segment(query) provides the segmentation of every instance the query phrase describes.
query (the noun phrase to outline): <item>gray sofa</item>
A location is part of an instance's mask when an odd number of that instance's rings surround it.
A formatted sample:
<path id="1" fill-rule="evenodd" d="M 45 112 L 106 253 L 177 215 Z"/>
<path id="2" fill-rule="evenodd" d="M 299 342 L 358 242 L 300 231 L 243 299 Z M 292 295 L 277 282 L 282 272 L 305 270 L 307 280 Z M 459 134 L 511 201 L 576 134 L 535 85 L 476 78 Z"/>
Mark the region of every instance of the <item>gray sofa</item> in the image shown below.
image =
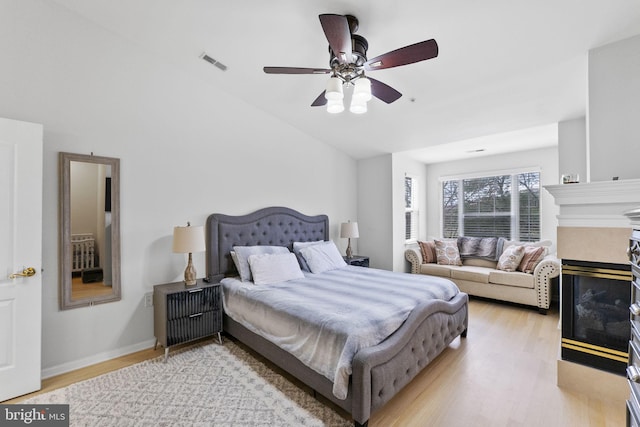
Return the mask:
<path id="1" fill-rule="evenodd" d="M 550 280 L 560 275 L 560 261 L 553 255 L 546 255 L 542 261 L 536 266 L 532 273 L 528 273 L 517 271 L 503 271 L 496 268 L 498 262 L 484 259 L 468 258 L 462 258 L 462 266 L 452 265 L 441 265 L 435 262 L 425 263 L 419 245 L 415 244 L 407 247 L 405 251 L 405 258 L 411 263 L 411 272 L 415 274 L 423 274 L 444 277 L 448 278 L 457 284 L 461 291 L 471 295 L 537 307 L 542 314 L 546 314 L 551 302 Z"/>

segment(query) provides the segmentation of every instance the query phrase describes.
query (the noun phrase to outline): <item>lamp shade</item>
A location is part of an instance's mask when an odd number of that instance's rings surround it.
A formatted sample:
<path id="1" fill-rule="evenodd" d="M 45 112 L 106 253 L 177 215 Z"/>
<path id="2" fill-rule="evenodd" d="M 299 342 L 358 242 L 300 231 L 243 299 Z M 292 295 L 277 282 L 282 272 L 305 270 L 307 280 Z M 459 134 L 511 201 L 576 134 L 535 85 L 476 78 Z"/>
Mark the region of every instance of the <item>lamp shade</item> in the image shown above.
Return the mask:
<path id="1" fill-rule="evenodd" d="M 341 224 L 340 237 L 343 238 L 357 238 L 359 237 L 359 233 L 358 226 L 357 222 L 349 222 Z"/>
<path id="2" fill-rule="evenodd" d="M 173 253 L 188 253 L 201 252 L 206 250 L 204 228 L 203 226 L 174 226 L 173 241 Z"/>
<path id="3" fill-rule="evenodd" d="M 360 99 L 366 102 L 372 99 L 371 86 L 371 81 L 365 77 L 362 77 L 355 81 L 354 88 L 353 97 Z"/>
<path id="4" fill-rule="evenodd" d="M 367 103 L 364 99 L 356 97 L 352 97 L 352 98 L 350 106 L 350 112 L 354 113 L 355 114 L 363 114 L 367 112 Z"/>
<path id="5" fill-rule="evenodd" d="M 330 113 L 335 114 L 343 112 L 345 108 L 342 100 L 333 100 L 333 99 L 327 101 L 327 111 Z"/>
<path id="6" fill-rule="evenodd" d="M 337 77 L 332 77 L 328 80 L 325 95 L 326 100 L 341 100 L 344 98 L 343 87 L 343 82 Z"/>

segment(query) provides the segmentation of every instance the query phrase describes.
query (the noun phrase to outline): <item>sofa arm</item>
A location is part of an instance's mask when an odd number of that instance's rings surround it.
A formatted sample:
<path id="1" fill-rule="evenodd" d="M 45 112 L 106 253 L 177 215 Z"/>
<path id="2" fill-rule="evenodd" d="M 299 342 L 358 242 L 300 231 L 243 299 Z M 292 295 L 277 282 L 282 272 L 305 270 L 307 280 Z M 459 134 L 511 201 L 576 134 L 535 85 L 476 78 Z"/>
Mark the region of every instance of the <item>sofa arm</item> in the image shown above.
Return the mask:
<path id="1" fill-rule="evenodd" d="M 423 262 L 422 255 L 421 251 L 418 245 L 410 245 L 405 250 L 405 257 L 411 264 L 411 273 L 416 274 L 420 274 L 420 266 Z"/>
<path id="2" fill-rule="evenodd" d="M 554 255 L 547 255 L 536 267 L 533 272 L 535 288 L 536 288 L 538 297 L 538 307 L 541 311 L 549 309 L 551 296 L 550 285 L 551 279 L 559 276 L 561 271 L 561 265 L 559 259 Z"/>

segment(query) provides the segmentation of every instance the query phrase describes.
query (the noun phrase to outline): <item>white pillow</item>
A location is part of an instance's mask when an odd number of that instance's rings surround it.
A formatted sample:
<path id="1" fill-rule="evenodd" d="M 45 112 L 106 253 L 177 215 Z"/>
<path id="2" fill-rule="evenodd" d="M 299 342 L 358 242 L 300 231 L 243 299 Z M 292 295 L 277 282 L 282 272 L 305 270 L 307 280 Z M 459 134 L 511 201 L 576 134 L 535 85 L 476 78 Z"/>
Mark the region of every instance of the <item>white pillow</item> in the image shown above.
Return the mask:
<path id="1" fill-rule="evenodd" d="M 308 246 L 324 243 L 327 243 L 322 240 L 317 241 L 303 242 L 293 242 L 293 251 L 296 255 L 302 271 L 310 272 L 311 271 L 308 266 L 303 256 L 301 255 L 300 250 L 301 249 Z"/>
<path id="2" fill-rule="evenodd" d="M 509 272 L 513 272 L 516 271 L 524 255 L 525 246 L 514 246 L 512 245 L 507 247 L 502 254 L 499 259 L 497 264 L 496 269 Z"/>
<path id="3" fill-rule="evenodd" d="M 239 274 L 242 281 L 251 281 L 252 279 L 251 270 L 248 261 L 249 256 L 256 254 L 275 253 L 290 253 L 287 247 L 279 246 L 234 246 L 233 249 L 237 258 L 233 261 L 237 261 L 236 265 Z"/>
<path id="4" fill-rule="evenodd" d="M 252 274 L 254 284 L 259 285 L 267 285 L 297 279 L 304 278 L 304 275 L 300 269 L 296 256 L 291 252 L 286 254 L 258 254 L 250 255 L 248 259 Z"/>
<path id="5" fill-rule="evenodd" d="M 300 252 L 308 265 L 311 272 L 314 273 L 318 273 L 343 267 L 347 265 L 338 250 L 336 246 L 332 241 L 328 241 L 321 244 L 311 245 L 300 249 Z"/>

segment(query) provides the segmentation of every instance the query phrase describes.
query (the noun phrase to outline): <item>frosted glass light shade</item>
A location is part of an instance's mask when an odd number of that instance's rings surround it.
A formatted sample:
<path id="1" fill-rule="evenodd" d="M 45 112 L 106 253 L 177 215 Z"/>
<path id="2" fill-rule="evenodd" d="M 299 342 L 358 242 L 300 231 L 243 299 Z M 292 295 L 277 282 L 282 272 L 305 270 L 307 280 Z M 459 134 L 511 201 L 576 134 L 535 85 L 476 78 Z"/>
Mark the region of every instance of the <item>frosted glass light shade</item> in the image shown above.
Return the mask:
<path id="1" fill-rule="evenodd" d="M 350 107 L 350 111 L 355 114 L 362 114 L 367 112 L 367 102 L 354 96 L 351 101 Z"/>
<path id="2" fill-rule="evenodd" d="M 345 108 L 342 100 L 328 100 L 327 105 L 327 111 L 330 113 L 334 114 L 343 112 Z"/>
<path id="3" fill-rule="evenodd" d="M 344 97 L 342 80 L 336 77 L 331 77 L 327 83 L 325 94 L 325 98 L 328 100 L 342 100 Z"/>
<path id="4" fill-rule="evenodd" d="M 202 252 L 206 250 L 204 228 L 203 226 L 174 226 L 173 241 L 173 253 L 187 253 Z"/>
<path id="5" fill-rule="evenodd" d="M 372 99 L 371 86 L 371 81 L 364 77 L 355 80 L 354 88 L 353 97 L 366 102 Z"/>

